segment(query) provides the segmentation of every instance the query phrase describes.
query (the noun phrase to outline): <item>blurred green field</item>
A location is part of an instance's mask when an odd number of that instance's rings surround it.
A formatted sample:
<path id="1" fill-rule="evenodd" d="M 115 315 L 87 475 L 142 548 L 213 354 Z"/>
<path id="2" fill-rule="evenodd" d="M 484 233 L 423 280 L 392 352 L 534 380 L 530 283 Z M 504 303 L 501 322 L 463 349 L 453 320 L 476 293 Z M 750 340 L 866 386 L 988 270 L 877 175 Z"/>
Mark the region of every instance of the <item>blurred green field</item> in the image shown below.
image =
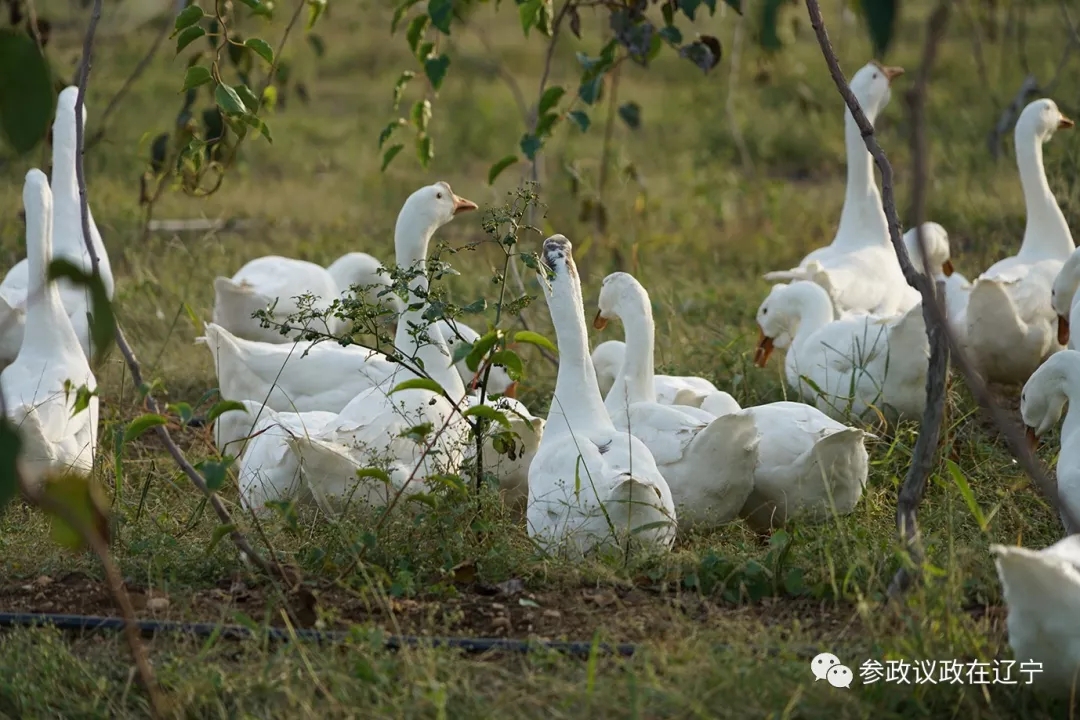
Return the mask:
<path id="1" fill-rule="evenodd" d="M 996 541 L 1042 548 L 1060 538 L 1059 520 L 1017 467 L 956 378 L 948 416 L 949 432 L 920 516 L 930 581 L 894 608 L 882 596 L 896 567 L 895 499 L 918 429 L 913 424 L 871 447 L 871 482 L 856 513 L 819 527 L 795 526 L 766 546 L 740 523 L 682 541 L 665 557 L 598 558 L 578 567 L 540 556 L 495 503 L 437 508 L 421 518 L 390 521 L 357 570 L 340 577 L 364 542 L 365 518 L 334 525 L 305 510 L 294 527 L 273 520 L 263 530 L 280 557 L 304 571 L 319 627 L 356 627 L 343 648 L 158 638 L 147 642 L 159 679 L 178 714 L 189 717 L 500 717 L 1063 718 L 1068 711 L 1018 686 L 855 684 L 847 691 L 814 682 L 804 648 L 833 651 L 853 667 L 864 660 L 1008 658 L 1000 590 L 988 545 Z M 166 190 L 153 218 L 246 220 L 242 230 L 144 234 L 140 187 L 152 137 L 170 130 L 182 102 L 183 59 L 174 59 L 169 39 L 110 119 L 103 140 L 85 156 L 90 200 L 117 278 L 118 316 L 150 379 L 161 379 L 170 401 L 195 403 L 217 380 L 187 309 L 207 321 L 213 305 L 212 280 L 265 253 L 328 263 L 346 251 L 363 249 L 391 263 L 393 225 L 401 203 L 412 189 L 441 179 L 483 208 L 502 203 L 523 177 L 520 164 L 487 186 L 488 166 L 515 149 L 525 127 L 507 77 L 534 103 L 546 45 L 535 32 L 523 40 L 515 9 L 482 4 L 446 43 L 452 68 L 436 100 L 431 130 L 436 156 L 422 171 L 410 144 L 384 174 L 376 138 L 390 119 L 394 80 L 415 63 L 401 34 L 389 36 L 391 5 L 334 3 L 315 29 L 326 47 L 320 58 L 299 26 L 284 54 L 311 100 L 305 105 L 294 92 L 268 119 L 275 140 L 249 139 L 219 192 L 201 200 Z M 725 58 L 708 76 L 666 50 L 648 70 L 626 63 L 617 96 L 642 106 L 639 130 L 614 119 L 605 144 L 606 101 L 596 106 L 588 132 L 562 126 L 544 152 L 538 191 L 547 208 L 541 228 L 572 239 L 590 313 L 603 276 L 619 268 L 633 273 L 651 293 L 657 326 L 657 371 L 701 375 L 730 391 L 744 406 L 784 398 L 782 363 L 753 369 L 754 314 L 769 288 L 761 273 L 794 265 L 807 251 L 831 239 L 844 195 L 842 107 L 800 3 L 782 9 L 783 51 L 768 56 L 757 45 L 752 16 L 740 31 L 730 9 L 694 27 L 721 38 Z M 981 21 L 986 5 L 958 3 L 932 79 L 927 111 L 932 162 L 927 215 L 949 229 L 955 267 L 969 278 L 1019 246 L 1025 211 L 1009 135 L 996 163 L 987 151 L 986 137 L 1029 69 L 1043 82 L 1053 76 L 1069 34 L 1053 4 L 1026 10 L 1027 41 L 1002 30 L 1013 6 L 998 8 L 995 38 Z M 112 447 L 116 429 L 142 411 L 117 352 L 97 374 L 102 387 L 101 478 L 115 500 L 113 550 L 144 617 L 280 624 L 281 590 L 251 575 L 226 540 L 210 547 L 217 521 L 150 434 L 126 450 L 118 489 Z M 122 639 L 24 630 L 0 633 L 0 689 L 0 714 L 13 717 L 138 717 L 147 712 Z M 93 557 L 65 552 L 50 542 L 47 520 L 20 504 L 0 518 L 0 610 L 113 613 Z M 578 660 L 553 655 L 472 657 L 445 650 L 384 651 L 379 632 L 634 641 L 642 644 L 635 658 Z M 928 2 L 907 2 L 888 61 L 907 68 L 876 128 L 897 173 L 899 207 L 907 208 L 910 157 L 903 94 L 919 61 Z M 98 132 L 101 113 L 154 40 L 158 26 L 110 25 L 107 2 L 87 99 L 89 135 Z M 26 159 L 0 155 L 0 266 L 22 258 L 21 181 L 28 167 L 49 164 L 45 148 Z M 1045 149 L 1048 179 L 1071 226 L 1080 228 L 1080 135 L 1060 131 Z M 459 305 L 495 295 L 491 279 L 502 255 L 491 246 L 456 255 L 449 293 Z M 48 54 L 59 76 L 72 77 L 88 12 L 67 3 L 37 3 L 55 16 Z M 831 0 L 823 7 L 842 65 L 849 76 L 871 57 L 865 30 Z M 575 52 L 599 49 L 602 18 L 585 15 L 583 39 L 561 38 L 549 82 L 576 86 Z M 526 349 L 528 377 L 520 396 L 534 411 L 547 412 L 555 368 Z M 1080 107 L 1080 60 L 1063 68 L 1053 98 L 1074 119 Z M 461 216 L 437 236 L 455 247 L 481 238 L 480 216 Z M 175 432 L 194 461 L 214 454 L 207 431 L 190 428 Z M 272 23 L 245 19 L 240 30 L 278 42 L 288 17 L 283 3 Z M 987 522 L 981 525 L 944 466 L 945 456 L 957 461 Z M 540 297 L 525 313 L 531 328 L 554 337 Z M 607 229 L 580 214 L 585 199 L 603 200 Z M 524 580 L 525 594 L 491 594 L 491 587 L 511 579 Z M 1056 434 L 1043 444 L 1043 460 L 1055 462 Z M 745 142 L 746 163 L 731 130 L 733 120 Z M 737 31 L 741 48 L 738 73 L 731 70 Z M 170 599 L 166 610 L 146 607 L 158 595 Z M 620 337 L 615 324 L 593 341 Z"/>

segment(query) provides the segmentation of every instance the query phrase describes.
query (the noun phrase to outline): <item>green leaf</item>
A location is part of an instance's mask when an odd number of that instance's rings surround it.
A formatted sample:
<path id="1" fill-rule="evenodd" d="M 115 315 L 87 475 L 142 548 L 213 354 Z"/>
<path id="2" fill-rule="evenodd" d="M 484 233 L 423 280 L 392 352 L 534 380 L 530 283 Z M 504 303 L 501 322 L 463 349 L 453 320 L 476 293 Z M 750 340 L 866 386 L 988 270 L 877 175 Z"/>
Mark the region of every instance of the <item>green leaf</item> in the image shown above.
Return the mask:
<path id="1" fill-rule="evenodd" d="M 234 90 L 244 106 L 250 113 L 256 112 L 259 107 L 259 100 L 247 85 L 241 85 L 232 86 Z M 249 123 L 253 127 L 258 128 L 257 124 Z"/>
<path id="2" fill-rule="evenodd" d="M 428 15 L 433 26 L 446 35 L 450 35 L 450 26 L 453 15 L 453 0 L 429 0 L 428 5 Z"/>
<path id="3" fill-rule="evenodd" d="M 224 113 L 231 115 L 245 115 L 248 111 L 235 89 L 227 85 L 222 84 L 217 86 L 214 95 L 215 101 Z"/>
<path id="4" fill-rule="evenodd" d="M 410 115 L 412 123 L 419 133 L 425 133 L 432 114 L 431 103 L 426 99 L 416 101 L 412 107 Z"/>
<path id="5" fill-rule="evenodd" d="M 896 25 L 898 10 L 897 0 L 862 0 L 862 6 L 875 56 L 880 59 L 885 55 L 891 43 Z"/>
<path id="6" fill-rule="evenodd" d="M 49 264 L 48 275 L 50 280 L 64 278 L 76 285 L 86 287 L 90 292 L 91 301 L 90 324 L 90 332 L 93 348 L 94 364 L 98 364 L 110 347 L 115 337 L 115 319 L 111 301 L 99 273 L 90 274 L 65 259 L 55 259 Z"/>
<path id="7" fill-rule="evenodd" d="M 227 476 L 228 468 L 234 463 L 234 458 L 230 455 L 225 455 L 221 461 L 205 460 L 195 465 L 195 467 L 202 475 L 205 481 L 207 488 L 210 492 L 217 492 L 222 487 Z"/>
<path id="8" fill-rule="evenodd" d="M 47 501 L 44 506 L 51 516 L 51 537 L 56 543 L 73 550 L 83 549 L 84 543 L 83 535 L 65 519 L 68 514 L 88 532 L 94 533 L 107 542 L 109 525 L 107 511 L 99 490 L 94 481 L 86 476 L 71 472 L 51 479 L 44 486 L 43 493 Z M 48 507 L 54 505 L 66 512 L 53 513 Z"/>
<path id="9" fill-rule="evenodd" d="M 640 127 L 641 119 L 641 109 L 638 103 L 632 101 L 623 104 L 618 109 L 618 115 L 626 124 L 630 129 L 636 129 Z"/>
<path id="10" fill-rule="evenodd" d="M 321 36 L 311 33 L 307 37 L 307 41 L 314 51 L 317 57 L 322 57 L 325 53 L 325 44 Z"/>
<path id="11" fill-rule="evenodd" d="M 979 525 L 981 531 L 985 533 L 988 529 L 988 521 L 983 512 L 967 480 L 959 466 L 951 460 L 946 459 L 946 467 L 953 482 L 956 486 L 969 510 Z"/>
<path id="12" fill-rule="evenodd" d="M 480 417 L 499 424 L 508 429 L 512 428 L 510 422 L 504 413 L 488 405 L 478 404 L 468 409 L 461 414 L 464 418 L 473 417 Z"/>
<path id="13" fill-rule="evenodd" d="M 391 25 L 391 34 L 394 34 L 401 20 L 411 7 L 416 4 L 420 0 L 405 0 L 395 8 Z"/>
<path id="14" fill-rule="evenodd" d="M 531 28 L 537 25 L 540 18 L 540 14 L 543 4 L 543 0 L 527 0 L 518 6 L 519 17 L 523 32 L 527 38 Z"/>
<path id="15" fill-rule="evenodd" d="M 406 124 L 406 120 L 400 117 L 390 122 L 380 133 L 378 145 L 381 150 L 385 143 L 397 129 Z"/>
<path id="16" fill-rule="evenodd" d="M 540 117 L 555 107 L 566 92 L 565 88 L 561 86 L 553 86 L 546 89 L 541 97 L 538 107 L 537 113 Z"/>
<path id="17" fill-rule="evenodd" d="M 429 19 L 427 15 L 417 15 L 410 23 L 406 31 L 406 38 L 409 46 L 414 56 L 418 54 L 418 47 L 423 35 Z"/>
<path id="18" fill-rule="evenodd" d="M 308 0 L 309 10 L 309 15 L 306 28 L 309 32 L 313 27 L 325 9 L 327 4 L 327 0 Z"/>
<path id="19" fill-rule="evenodd" d="M 545 138 L 550 135 L 552 128 L 559 119 L 559 114 L 549 112 L 540 116 L 533 134 L 539 138 Z"/>
<path id="20" fill-rule="evenodd" d="M 85 383 L 77 388 L 75 400 L 72 407 L 71 416 L 73 417 L 79 413 L 88 409 L 91 398 L 97 396 L 97 389 L 91 390 Z"/>
<path id="21" fill-rule="evenodd" d="M 466 359 L 466 364 L 470 371 L 476 373 L 480 365 L 481 361 L 484 357 L 492 348 L 499 339 L 499 330 L 491 330 L 476 340 L 474 341 L 472 349 Z"/>
<path id="22" fill-rule="evenodd" d="M 589 117 L 584 111 L 572 111 L 568 114 L 568 118 L 583 132 L 587 131 L 591 122 Z"/>
<path id="23" fill-rule="evenodd" d="M 450 63 L 450 59 L 446 54 L 442 54 L 435 58 L 429 58 L 424 61 L 424 70 L 434 90 L 438 91 L 446 75 Z"/>
<path id="24" fill-rule="evenodd" d="M 558 353 L 557 347 L 547 338 L 540 334 L 533 331 L 519 331 L 514 336 L 513 343 L 525 343 L 549 350 L 554 353 Z"/>
<path id="25" fill-rule="evenodd" d="M 176 45 L 176 53 L 178 54 L 189 45 L 197 39 L 206 35 L 206 30 L 199 26 L 192 26 L 183 30 L 177 38 Z"/>
<path id="26" fill-rule="evenodd" d="M 375 479 L 387 485 L 391 485 L 391 479 L 388 473 L 383 469 L 372 467 L 357 469 L 355 474 L 360 479 Z"/>
<path id="27" fill-rule="evenodd" d="M 240 0 L 240 2 L 247 6 L 251 9 L 261 14 L 265 13 L 265 6 L 258 0 Z"/>
<path id="28" fill-rule="evenodd" d="M 0 131 L 6 141 L 17 154 L 26 154 L 45 138 L 52 120 L 55 100 L 51 71 L 46 60 L 28 33 L 12 28 L 5 28 L 0 31 Z"/>
<path id="29" fill-rule="evenodd" d="M 208 425 L 224 413 L 238 410 L 247 413 L 248 409 L 243 403 L 233 400 L 221 400 L 211 407 L 208 411 L 205 418 L 205 424 Z"/>
<path id="30" fill-rule="evenodd" d="M 599 97 L 603 82 L 603 74 L 601 73 L 592 78 L 582 82 L 579 87 L 578 94 L 582 101 L 588 105 L 593 105 Z"/>
<path id="31" fill-rule="evenodd" d="M 386 150 L 383 155 L 381 168 L 381 172 L 384 172 L 390 163 L 396 156 L 404 148 L 404 144 L 395 144 Z"/>
<path id="32" fill-rule="evenodd" d="M 217 525 L 212 533 L 210 542 L 206 549 L 206 553 L 208 554 L 219 544 L 222 539 L 236 530 L 235 523 Z"/>
<path id="33" fill-rule="evenodd" d="M 543 141 L 534 134 L 528 133 L 523 135 L 520 141 L 520 147 L 522 151 L 529 160 L 533 160 L 543 145 Z"/>
<path id="34" fill-rule="evenodd" d="M 175 20 L 173 37 L 180 31 L 202 20 L 205 14 L 201 7 L 196 3 L 192 3 L 178 14 Z"/>
<path id="35" fill-rule="evenodd" d="M 443 395 L 443 390 L 440 384 L 431 378 L 419 378 L 419 377 L 404 381 L 395 386 L 390 392 L 391 395 L 400 391 L 409 390 L 426 390 Z"/>
<path id="36" fill-rule="evenodd" d="M 415 76 L 415 72 L 411 71 L 404 71 L 399 77 L 395 85 L 393 93 L 393 109 L 397 111 L 405 89 L 407 85 Z"/>
<path id="37" fill-rule="evenodd" d="M 212 81 L 212 75 L 209 69 L 198 64 L 187 69 L 182 90 L 186 91 Z"/>
<path id="38" fill-rule="evenodd" d="M 126 444 L 136 439 L 149 430 L 158 426 L 162 426 L 167 424 L 167 419 L 161 415 L 157 414 L 148 413 L 140 416 L 131 422 L 127 427 L 124 434 L 123 442 Z"/>
<path id="39" fill-rule="evenodd" d="M 473 348 L 473 343 L 464 341 L 460 339 L 456 339 L 453 350 L 450 364 L 455 365 L 462 360 L 466 358 Z"/>
<path id="40" fill-rule="evenodd" d="M 5 416 L 0 415 L 0 514 L 6 506 L 19 492 L 17 461 L 22 448 L 22 440 L 17 429 L 10 419 Z"/>
<path id="41" fill-rule="evenodd" d="M 488 184 L 492 185 L 497 177 L 505 170 L 512 165 L 518 162 L 518 157 L 512 154 L 505 157 L 493 164 L 489 170 L 488 177 Z"/>
<path id="42" fill-rule="evenodd" d="M 767 51 L 774 52 L 782 49 L 783 44 L 779 37 L 777 30 L 779 22 L 780 9 L 785 0 L 762 0 L 762 13 L 758 39 L 759 45 Z"/>
<path id="43" fill-rule="evenodd" d="M 433 143 L 431 137 L 427 134 L 417 137 L 417 148 L 418 158 L 422 166 L 426 168 L 433 157 Z"/>
<path id="44" fill-rule="evenodd" d="M 523 365 L 519 356 L 512 350 L 502 350 L 493 354 L 490 359 L 491 363 L 494 365 L 502 366 L 511 380 L 515 381 L 520 380 L 523 375 Z"/>
<path id="45" fill-rule="evenodd" d="M 274 59 L 274 53 L 269 43 L 262 39 L 258 38 L 250 38 L 245 41 L 245 46 L 249 48 L 258 55 L 265 60 L 268 64 L 273 65 Z"/>

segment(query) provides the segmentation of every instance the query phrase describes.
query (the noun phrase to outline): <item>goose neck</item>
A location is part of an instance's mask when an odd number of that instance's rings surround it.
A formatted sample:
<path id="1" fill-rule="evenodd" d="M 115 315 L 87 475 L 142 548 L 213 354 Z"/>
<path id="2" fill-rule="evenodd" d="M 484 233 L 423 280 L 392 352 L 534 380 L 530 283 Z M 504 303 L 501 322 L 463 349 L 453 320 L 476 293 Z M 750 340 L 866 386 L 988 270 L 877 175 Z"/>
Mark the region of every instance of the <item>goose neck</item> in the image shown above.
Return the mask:
<path id="1" fill-rule="evenodd" d="M 650 304 L 639 290 L 619 315 L 623 322 L 626 342 L 623 364 L 620 372 L 626 383 L 627 403 L 645 402 L 655 402 L 654 371 L 655 356 L 654 343 L 654 324 Z"/>
<path id="2" fill-rule="evenodd" d="M 873 159 L 866 147 L 859 129 L 850 111 L 845 111 L 845 137 L 847 172 L 845 197 L 840 220 L 833 245 L 839 247 L 851 247 L 888 242 L 887 227 L 880 195 L 873 172 Z M 864 107 L 867 118 L 873 124 L 877 113 L 872 107 Z"/>
<path id="3" fill-rule="evenodd" d="M 1041 139 L 1032 134 L 1018 134 L 1016 148 L 1017 161 L 1026 207 L 1026 226 L 1020 251 L 1017 256 L 1024 260 L 1053 259 L 1065 260 L 1075 247 L 1068 225 L 1051 190 L 1046 176 Z"/>
<path id="4" fill-rule="evenodd" d="M 584 427 L 614 429 L 601 397 L 594 368 L 589 351 L 580 283 L 572 264 L 568 264 L 551 282 L 550 290 L 545 293 L 556 334 L 559 353 L 559 364 L 553 400 L 549 414 L 564 416 L 566 422 L 553 422 L 550 418 L 545 428 L 558 432 L 570 427 Z"/>
<path id="5" fill-rule="evenodd" d="M 792 288 L 793 296 L 799 310 L 797 317 L 797 327 L 793 335 L 792 345 L 800 345 L 813 334 L 830 323 L 834 321 L 834 313 L 831 301 L 825 291 L 819 286 L 807 283 Z"/>
<path id="6" fill-rule="evenodd" d="M 48 267 L 53 256 L 52 230 L 53 216 L 51 203 L 46 203 L 44 208 L 27 208 L 27 243 L 28 297 L 26 312 L 26 329 L 23 346 L 32 346 L 40 339 L 44 345 L 57 346 L 55 336 L 66 323 L 69 332 L 73 332 L 60 296 L 57 283 L 48 280 Z"/>

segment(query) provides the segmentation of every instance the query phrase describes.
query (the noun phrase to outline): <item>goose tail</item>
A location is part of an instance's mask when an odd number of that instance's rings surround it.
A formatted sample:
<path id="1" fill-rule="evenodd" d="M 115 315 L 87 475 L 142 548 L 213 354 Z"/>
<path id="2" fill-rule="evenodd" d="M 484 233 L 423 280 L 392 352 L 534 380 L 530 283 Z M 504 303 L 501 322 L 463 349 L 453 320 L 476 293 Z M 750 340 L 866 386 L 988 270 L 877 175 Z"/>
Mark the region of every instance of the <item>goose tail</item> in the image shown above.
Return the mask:
<path id="1" fill-rule="evenodd" d="M 808 477 L 817 477 L 823 479 L 841 477 L 857 478 L 858 482 L 845 484 L 856 489 L 851 498 L 834 498 L 837 511 L 843 514 L 851 511 L 860 497 L 867 481 L 869 462 L 864 440 L 867 434 L 859 428 L 845 428 L 818 441 L 813 447 L 811 468 Z"/>
<path id="2" fill-rule="evenodd" d="M 677 527 L 674 505 L 668 488 L 662 478 L 657 482 L 625 474 L 612 489 L 604 505 L 614 527 L 628 531 L 631 538 L 644 543 L 670 547 L 674 541 Z"/>
<path id="3" fill-rule="evenodd" d="M 709 484 L 708 503 L 714 522 L 723 523 L 735 518 L 749 497 L 754 487 L 754 475 L 758 462 L 759 431 L 752 415 L 744 410 L 717 418 L 699 432 L 687 449 L 686 457 L 693 457 L 703 472 L 711 474 L 715 479 Z"/>

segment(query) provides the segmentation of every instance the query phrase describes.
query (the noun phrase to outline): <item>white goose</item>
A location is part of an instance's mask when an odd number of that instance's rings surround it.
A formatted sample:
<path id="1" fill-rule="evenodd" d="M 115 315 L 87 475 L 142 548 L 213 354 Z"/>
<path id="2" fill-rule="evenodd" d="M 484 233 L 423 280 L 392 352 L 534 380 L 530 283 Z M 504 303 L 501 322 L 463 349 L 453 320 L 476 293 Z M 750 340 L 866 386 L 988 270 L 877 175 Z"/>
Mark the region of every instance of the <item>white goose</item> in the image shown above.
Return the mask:
<path id="1" fill-rule="evenodd" d="M 844 320 L 833 320 L 834 312 L 827 292 L 816 283 L 796 282 L 790 285 L 774 287 L 756 314 L 760 333 L 754 364 L 764 367 L 773 348 L 772 338 L 786 333 L 793 338 L 785 359 L 785 372 L 788 383 L 798 388 L 803 397 L 812 397 L 817 408 L 836 419 L 842 420 L 849 414 L 862 418 L 872 407 L 882 411 L 888 406 L 901 415 L 920 418 L 925 401 L 925 387 L 929 350 L 921 308 L 918 304 L 902 316 L 882 318 L 874 315 L 857 315 Z"/>
<path id="2" fill-rule="evenodd" d="M 410 302 L 398 322 L 395 344 L 405 355 L 419 359 L 428 375 L 445 389 L 446 396 L 427 389 L 407 389 L 392 394 L 390 384 L 375 386 L 359 394 L 330 422 L 314 435 L 285 438 L 287 443 L 302 459 L 302 471 L 306 486 L 327 512 L 338 500 L 350 497 L 370 505 L 384 505 L 401 489 L 408 494 L 420 491 L 429 475 L 457 472 L 465 458 L 470 426 L 455 409 L 465 398 L 465 387 L 456 369 L 451 366 L 451 357 L 438 326 L 424 321 L 428 280 L 422 272 L 410 282 Z M 425 267 L 430 237 L 457 214 L 477 208 L 475 204 L 456 196 L 446 183 L 440 182 L 417 191 L 406 201 L 395 231 L 396 262 L 400 268 L 417 269 Z M 358 480 L 356 470 L 370 466 L 383 467 L 390 478 L 389 485 L 366 479 Z M 429 433 L 419 440 L 413 436 L 413 429 L 430 423 Z"/>
<path id="3" fill-rule="evenodd" d="M 543 242 L 543 260 L 554 276 L 548 284 L 546 277 L 540 278 L 556 332 L 560 359 L 554 396 L 541 443 L 529 470 L 528 533 L 547 549 L 566 548 L 582 553 L 626 536 L 665 548 L 672 546 L 676 533 L 676 519 L 672 493 L 647 447 L 631 434 L 616 430 L 604 406 L 589 353 L 580 280 L 572 255 L 572 245 L 563 235 L 554 235 Z"/>
<path id="4" fill-rule="evenodd" d="M 66 87 L 59 95 L 53 129 L 52 177 L 51 188 L 53 199 L 53 257 L 67 260 L 89 274 L 93 263 L 83 240 L 80 203 L 75 164 L 76 148 L 75 125 L 75 106 L 78 90 L 76 86 Z M 18 353 L 24 333 L 27 291 L 29 281 L 28 262 L 25 258 L 11 268 L 0 284 L 0 366 L 11 362 Z M 89 290 L 65 279 L 58 282 L 61 300 L 85 354 L 91 356 L 90 337 L 87 314 L 90 308 Z M 91 241 L 98 259 L 100 276 L 110 300 L 114 291 L 114 281 L 108 256 L 89 207 L 88 208 Z M 85 127 L 86 109 L 85 102 L 82 113 Z"/>
<path id="5" fill-rule="evenodd" d="M 1015 147 L 1027 212 L 1026 228 L 1018 254 L 995 263 L 973 282 L 967 313 L 967 340 L 973 360 L 988 382 L 1023 383 L 1047 356 L 1061 348 L 1057 341 L 1056 316 L 1051 301 L 1051 288 L 1058 273 L 1075 248 L 1071 232 L 1048 184 L 1045 173 L 1042 146 L 1056 130 L 1072 127 L 1073 121 L 1063 116 L 1051 99 L 1040 99 L 1029 104 L 1020 115 L 1015 128 Z"/>
<path id="6" fill-rule="evenodd" d="M 700 408 L 706 399 L 716 396 L 730 396 L 706 379 L 694 376 L 680 376 L 654 375 L 653 380 L 657 403 L 668 405 L 674 404 Z M 624 360 L 626 349 L 624 341 L 611 340 L 599 343 L 590 355 L 597 375 L 598 385 L 602 395 L 606 398 L 612 390 Z"/>
<path id="7" fill-rule="evenodd" d="M 57 283 L 47 281 L 47 270 L 52 258 L 52 234 L 53 214 L 52 197 L 46 176 L 39 169 L 31 169 L 26 176 L 23 194 L 27 231 L 27 263 L 30 286 L 26 311 L 26 330 L 17 358 L 0 373 L 0 384 L 9 417 L 18 426 L 23 444 L 22 465 L 25 482 L 37 489 L 49 476 L 70 472 L 88 473 L 92 471 L 97 439 L 99 408 L 98 397 L 92 396 L 86 409 L 73 414 L 76 393 L 68 385 L 96 389 L 96 381 L 62 301 Z"/>
<path id="8" fill-rule="evenodd" d="M 847 185 L 844 203 L 836 235 L 831 244 L 811 252 L 792 270 L 766 273 L 765 278 L 771 281 L 809 280 L 816 282 L 828 281 L 837 314 L 849 310 L 884 315 L 892 315 L 906 311 L 919 301 L 919 294 L 906 283 L 890 241 L 880 193 L 873 172 L 873 162 L 850 111 L 845 110 L 845 140 L 847 151 Z M 852 77 L 850 86 L 871 124 L 891 99 L 890 82 L 904 71 L 900 68 L 886 67 L 871 61 Z"/>
<path id="9" fill-rule="evenodd" d="M 996 565 L 1008 608 L 1007 625 L 1009 642 L 1018 663 L 1013 679 L 1022 683 L 1029 679 L 1022 673 L 1023 663 L 1034 662 L 1041 663 L 1041 669 L 1030 676 L 1036 686 L 1056 694 L 1067 696 L 1080 685 L 1080 626 L 1076 623 L 1080 612 L 1080 536 L 1073 535 L 1039 551 L 1014 546 L 992 545 L 990 549 L 997 556 Z"/>
<path id="10" fill-rule="evenodd" d="M 362 288 L 367 302 L 372 305 L 380 305 L 397 316 L 403 311 L 404 305 L 399 297 L 393 293 L 387 291 L 392 285 L 389 273 L 380 261 L 370 254 L 361 252 L 351 252 L 343 255 L 325 269 L 335 282 L 341 296 L 351 296 L 354 285 Z"/>
<path id="11" fill-rule="evenodd" d="M 668 483 L 682 525 L 724 523 L 737 517 L 753 487 L 754 469 L 758 459 L 757 428 L 749 414 L 738 412 L 717 417 L 703 410 L 677 405 L 662 405 L 656 402 L 653 379 L 654 347 L 654 326 L 648 294 L 636 279 L 624 272 L 615 272 L 604 279 L 600 293 L 595 324 L 601 330 L 613 316 L 622 320 L 625 330 L 626 351 L 622 368 L 605 402 L 606 409 L 615 427 L 641 440 L 651 453 L 660 472 Z"/>
<path id="12" fill-rule="evenodd" d="M 1021 397 L 1021 414 L 1031 440 L 1038 438 L 1056 426 L 1061 417 L 1066 401 L 1070 405 L 1062 427 L 1057 467 L 1057 487 L 1059 500 L 1075 518 L 1080 518 L 1080 351 L 1064 350 L 1053 355 L 1031 375 L 1023 389 Z M 1080 528 L 1069 527 L 1066 518 L 1061 517 L 1069 533 L 1080 532 Z"/>
<path id="13" fill-rule="evenodd" d="M 1055 279 L 1051 289 L 1051 306 L 1057 315 L 1058 343 L 1072 349 L 1077 349 L 1075 343 L 1070 334 L 1071 321 L 1080 322 L 1080 305 L 1077 301 L 1077 290 L 1080 286 L 1080 248 L 1072 253 L 1063 265 Z"/>

